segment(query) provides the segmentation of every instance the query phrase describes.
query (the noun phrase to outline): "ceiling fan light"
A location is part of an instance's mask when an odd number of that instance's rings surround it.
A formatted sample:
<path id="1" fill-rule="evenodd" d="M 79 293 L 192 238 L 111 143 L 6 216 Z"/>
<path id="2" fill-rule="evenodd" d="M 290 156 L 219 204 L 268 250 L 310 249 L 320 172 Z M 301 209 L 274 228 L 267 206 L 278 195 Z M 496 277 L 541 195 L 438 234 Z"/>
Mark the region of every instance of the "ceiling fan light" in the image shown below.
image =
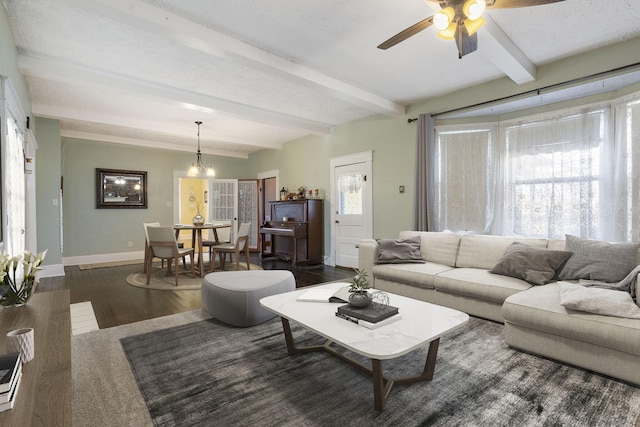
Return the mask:
<path id="1" fill-rule="evenodd" d="M 446 40 L 452 40 L 455 38 L 455 34 L 457 29 L 457 24 L 453 21 L 447 28 L 443 30 L 438 33 L 438 36 Z"/>
<path id="2" fill-rule="evenodd" d="M 443 31 L 447 29 L 451 24 L 455 15 L 455 10 L 451 7 L 446 7 L 439 12 L 434 15 L 433 20 L 433 24 L 438 30 Z"/>
<path id="3" fill-rule="evenodd" d="M 475 20 L 467 19 L 464 21 L 464 25 L 468 33 L 468 35 L 472 35 L 480 29 L 486 22 L 483 18 L 479 18 Z"/>
<path id="4" fill-rule="evenodd" d="M 463 6 L 463 12 L 469 19 L 473 21 L 478 19 L 482 17 L 486 9 L 486 4 L 485 0 L 467 0 Z"/>

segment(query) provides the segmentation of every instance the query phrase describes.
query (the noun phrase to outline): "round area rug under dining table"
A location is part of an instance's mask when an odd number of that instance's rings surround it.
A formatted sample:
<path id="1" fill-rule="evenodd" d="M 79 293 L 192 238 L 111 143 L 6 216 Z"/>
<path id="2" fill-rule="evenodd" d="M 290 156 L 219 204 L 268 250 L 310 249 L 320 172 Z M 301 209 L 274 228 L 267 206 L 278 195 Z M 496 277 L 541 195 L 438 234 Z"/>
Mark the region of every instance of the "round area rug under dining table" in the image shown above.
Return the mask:
<path id="1" fill-rule="evenodd" d="M 200 289 L 203 280 L 200 276 L 192 277 L 190 273 L 185 273 L 181 269 L 178 280 L 178 286 L 175 285 L 175 275 L 166 276 L 166 267 L 164 268 L 154 268 L 151 275 L 151 279 L 149 285 L 146 284 L 146 273 L 141 272 L 128 275 L 126 280 L 128 284 L 137 287 L 147 289 L 176 291 L 177 290 L 196 290 Z M 235 271 L 235 263 L 226 263 L 226 267 L 225 271 Z M 250 270 L 262 270 L 262 267 L 254 264 L 250 264 Z M 246 270 L 246 263 L 240 263 L 240 271 Z"/>

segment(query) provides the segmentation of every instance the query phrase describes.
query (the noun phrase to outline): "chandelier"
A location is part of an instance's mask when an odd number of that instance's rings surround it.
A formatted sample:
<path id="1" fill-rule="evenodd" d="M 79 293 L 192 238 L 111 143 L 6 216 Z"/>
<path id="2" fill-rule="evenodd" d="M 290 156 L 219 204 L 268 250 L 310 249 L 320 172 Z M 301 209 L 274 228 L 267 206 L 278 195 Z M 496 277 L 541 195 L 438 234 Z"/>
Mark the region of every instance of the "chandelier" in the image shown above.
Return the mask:
<path id="1" fill-rule="evenodd" d="M 195 123 L 198 127 L 197 136 L 198 146 L 197 144 L 196 162 L 192 164 L 188 174 L 190 176 L 198 176 L 206 173 L 206 176 L 215 176 L 215 172 L 211 165 L 206 166 L 202 163 L 200 145 L 200 125 L 203 123 L 200 121 L 196 121 Z"/>

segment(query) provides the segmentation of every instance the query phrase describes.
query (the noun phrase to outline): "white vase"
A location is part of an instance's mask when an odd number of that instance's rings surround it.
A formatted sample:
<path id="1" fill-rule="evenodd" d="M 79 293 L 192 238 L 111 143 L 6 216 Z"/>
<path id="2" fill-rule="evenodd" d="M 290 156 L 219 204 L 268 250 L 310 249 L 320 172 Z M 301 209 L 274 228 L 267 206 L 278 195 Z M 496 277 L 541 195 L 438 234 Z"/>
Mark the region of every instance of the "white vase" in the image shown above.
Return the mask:
<path id="1" fill-rule="evenodd" d="M 6 335 L 6 347 L 7 353 L 20 353 L 23 364 L 28 362 L 34 358 L 34 332 L 33 328 L 24 328 L 11 331 Z"/>

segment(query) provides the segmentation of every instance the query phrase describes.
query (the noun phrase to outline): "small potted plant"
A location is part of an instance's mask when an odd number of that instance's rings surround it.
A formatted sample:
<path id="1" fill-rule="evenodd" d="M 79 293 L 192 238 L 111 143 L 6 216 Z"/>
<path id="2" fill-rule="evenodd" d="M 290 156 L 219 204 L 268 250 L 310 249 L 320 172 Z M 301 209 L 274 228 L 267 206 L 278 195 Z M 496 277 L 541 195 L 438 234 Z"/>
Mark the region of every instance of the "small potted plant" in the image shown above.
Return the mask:
<path id="1" fill-rule="evenodd" d="M 369 282 L 365 270 L 355 269 L 356 274 L 351 281 L 349 289 L 349 304 L 354 307 L 359 308 L 367 307 L 371 301 L 367 291 L 369 288 Z"/>

